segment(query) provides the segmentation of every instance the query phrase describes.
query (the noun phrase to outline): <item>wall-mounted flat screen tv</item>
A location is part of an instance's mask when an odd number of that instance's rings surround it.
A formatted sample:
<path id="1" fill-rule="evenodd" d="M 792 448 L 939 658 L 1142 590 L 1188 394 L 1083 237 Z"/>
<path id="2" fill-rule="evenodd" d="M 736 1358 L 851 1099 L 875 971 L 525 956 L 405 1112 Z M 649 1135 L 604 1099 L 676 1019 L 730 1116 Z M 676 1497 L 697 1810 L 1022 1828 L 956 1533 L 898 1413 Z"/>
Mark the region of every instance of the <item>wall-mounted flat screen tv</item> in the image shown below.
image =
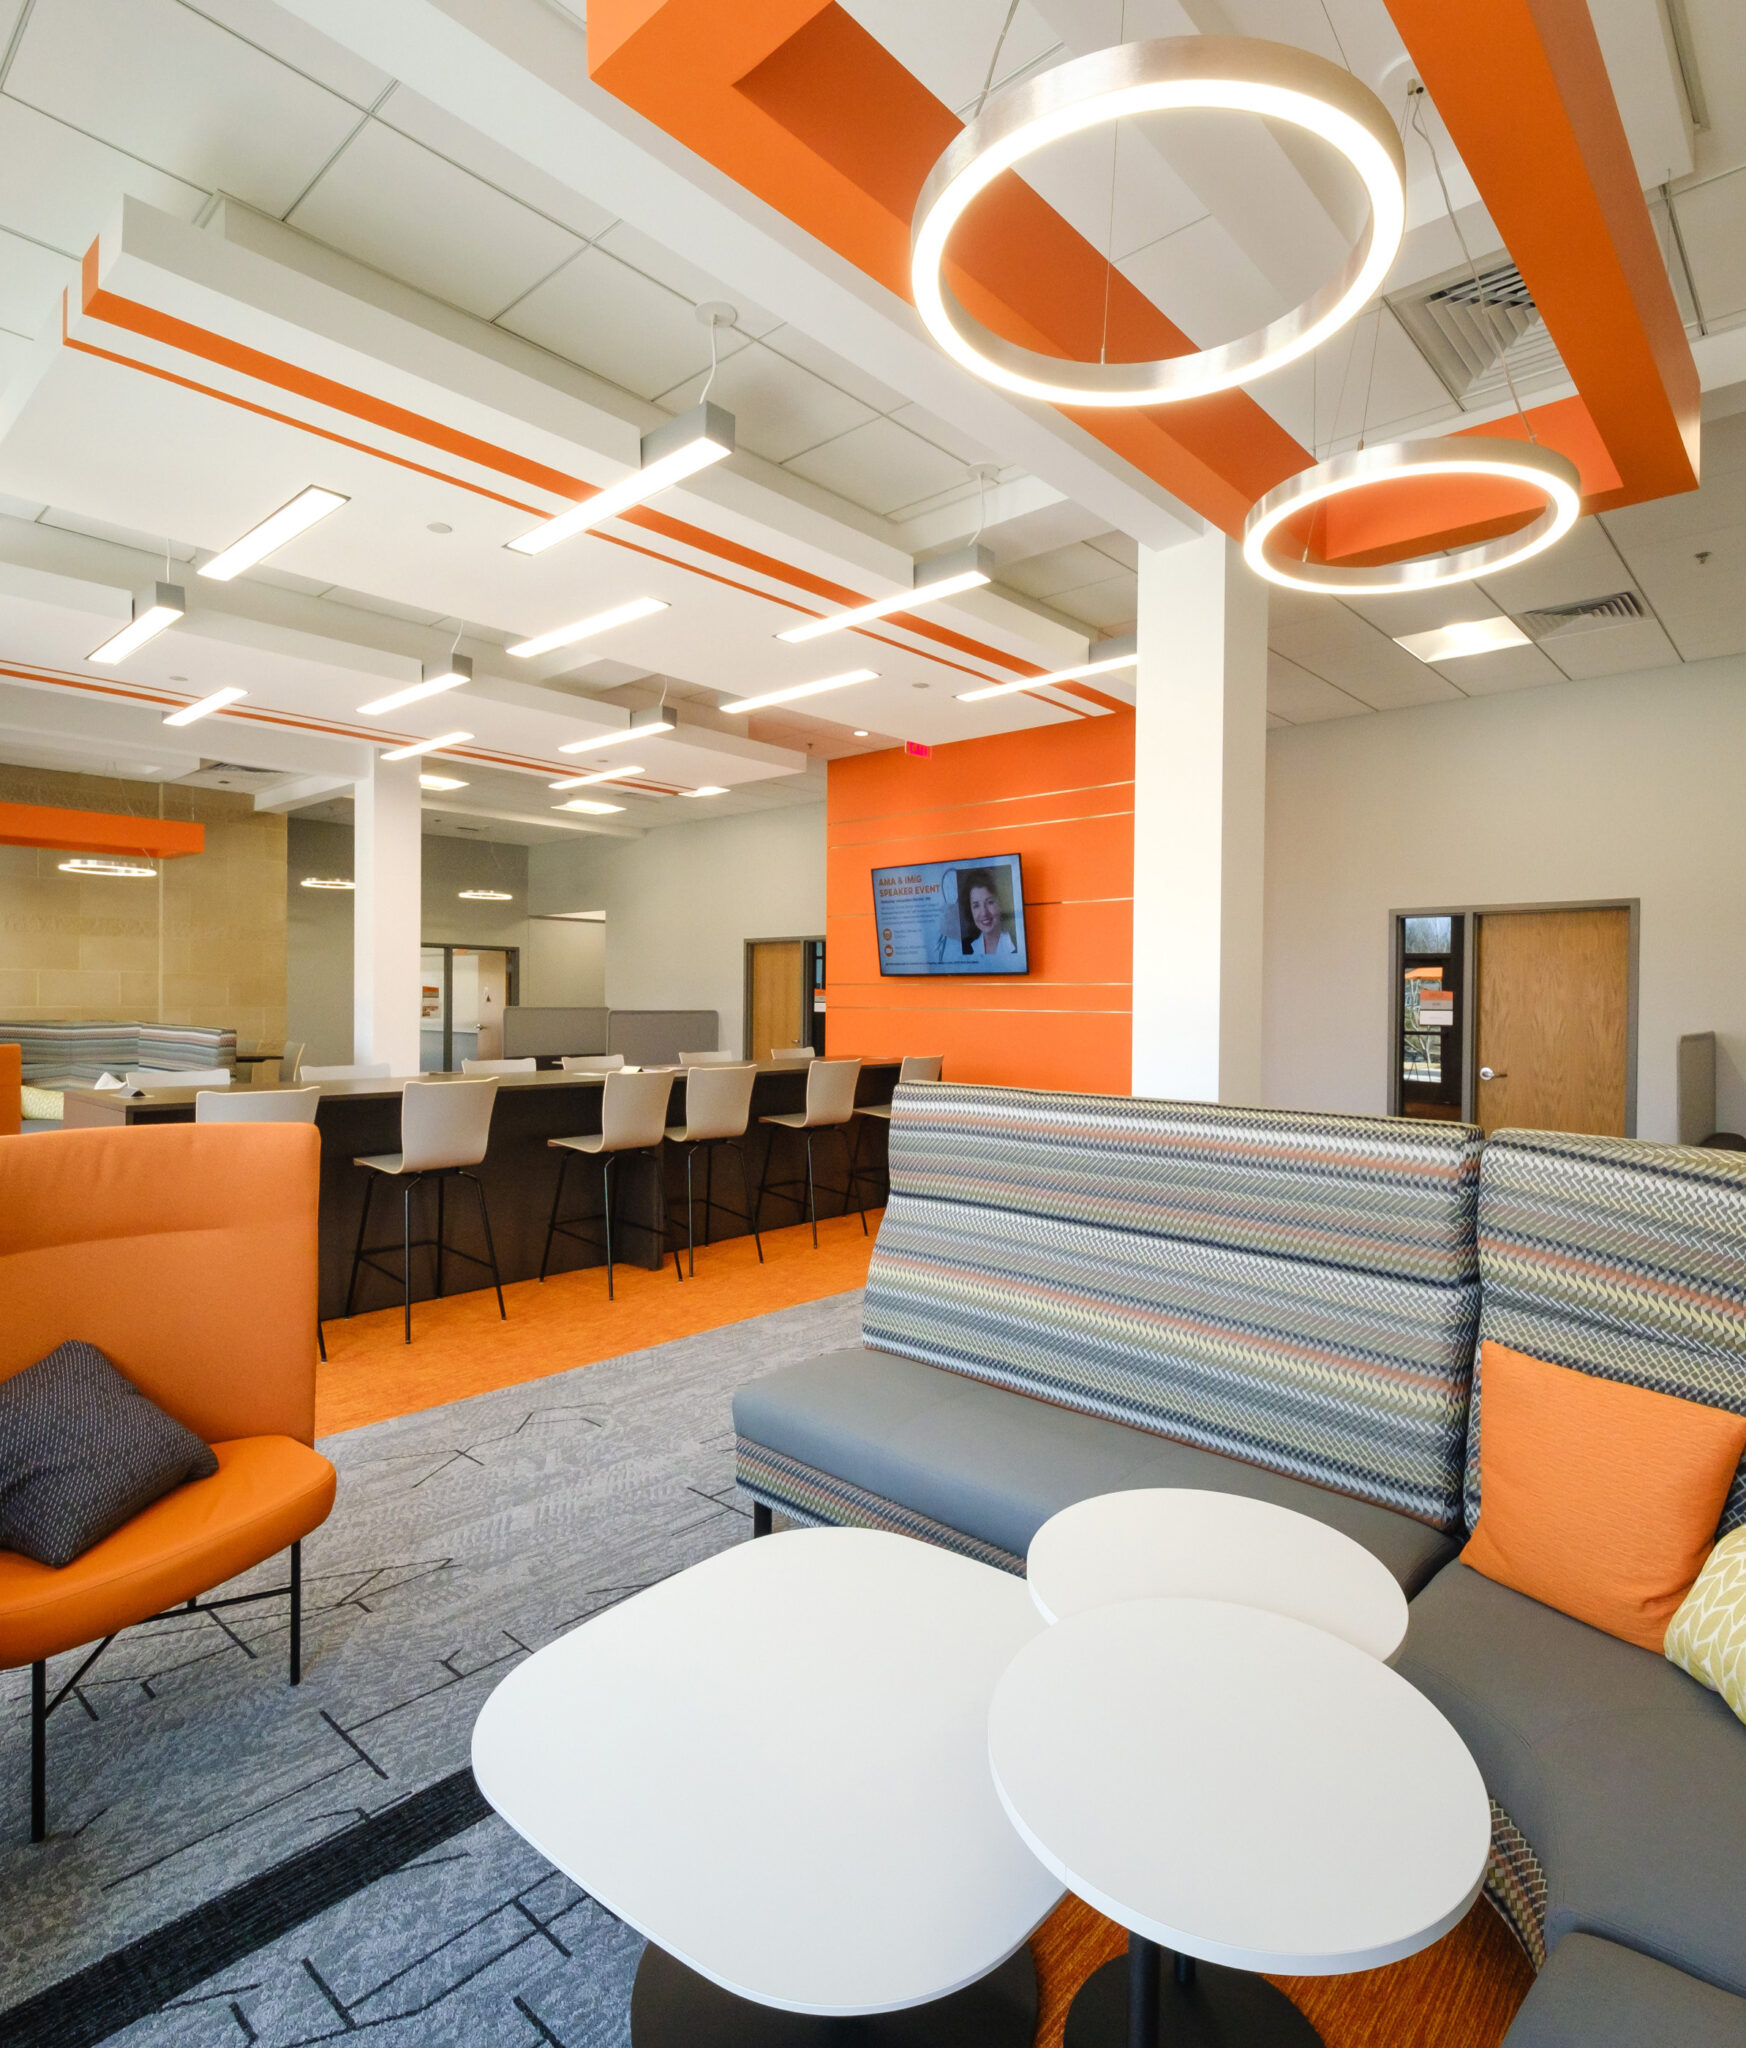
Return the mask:
<path id="1" fill-rule="evenodd" d="M 1020 856 L 1012 854 L 874 869 L 872 880 L 880 974 L 884 975 L 970 977 L 1027 974 L 1029 966 Z"/>

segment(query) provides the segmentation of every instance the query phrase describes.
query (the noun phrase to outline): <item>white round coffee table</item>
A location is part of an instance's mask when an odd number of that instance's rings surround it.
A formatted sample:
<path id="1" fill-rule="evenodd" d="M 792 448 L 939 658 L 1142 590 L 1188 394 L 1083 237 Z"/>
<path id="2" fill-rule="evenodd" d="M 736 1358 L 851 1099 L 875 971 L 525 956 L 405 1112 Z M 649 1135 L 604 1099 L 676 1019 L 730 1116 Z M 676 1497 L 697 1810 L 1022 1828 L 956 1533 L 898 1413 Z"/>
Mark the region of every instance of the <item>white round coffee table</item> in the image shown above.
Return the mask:
<path id="1" fill-rule="evenodd" d="M 1000 1673 L 1044 1627 L 1018 1578 L 910 1538 L 832 1528 L 751 1540 L 628 1599 L 528 1658 L 491 1693 L 473 1732 L 473 1770 L 489 1802 L 555 1865 L 648 1940 L 631 2007 L 632 2043 L 778 2048 L 832 2041 L 1030 2048 L 1036 2023 L 1036 1981 L 1026 1940 L 1063 1891 L 1019 1838 L 995 1794 L 987 1759 L 987 1708 Z"/>
<path id="2" fill-rule="evenodd" d="M 1068 2048 L 1107 2043 L 1254 2044 L 1295 2048 L 1319 2038 L 1295 2007 L 1257 1973 L 1342 1974 L 1391 1963 L 1436 1941 L 1463 1917 L 1481 1888 L 1490 1844 L 1490 1809 L 1480 1774 L 1459 1737 L 1428 1700 L 1381 1662 L 1334 1636 L 1288 1617 L 1228 1603 L 1169 1598 L 1098 1607 L 1064 1619 L 1019 1652 L 995 1689 L 988 1725 L 994 1782 L 1016 1827 L 1043 1863 L 1081 1898 L 1130 1929 L 1130 1955 L 1093 1976 L 1074 2003 L 1065 2035 Z M 1162 1950 L 1179 1959 L 1171 1979 L 1160 1982 Z"/>
<path id="3" fill-rule="evenodd" d="M 1189 1597 L 1233 1602 L 1285 1614 L 1341 1637 L 1380 1660 L 1391 1656 L 1405 1636 L 1408 1600 L 1391 1572 L 1363 1546 L 1328 1525 L 1270 1502 L 1212 1491 L 1164 1488 L 1114 1492 L 1077 1503 L 1049 1518 L 1033 1537 L 1027 1557 L 1027 1581 L 1041 1614 L 1051 1622 L 1096 1606 L 1149 1597 Z"/>

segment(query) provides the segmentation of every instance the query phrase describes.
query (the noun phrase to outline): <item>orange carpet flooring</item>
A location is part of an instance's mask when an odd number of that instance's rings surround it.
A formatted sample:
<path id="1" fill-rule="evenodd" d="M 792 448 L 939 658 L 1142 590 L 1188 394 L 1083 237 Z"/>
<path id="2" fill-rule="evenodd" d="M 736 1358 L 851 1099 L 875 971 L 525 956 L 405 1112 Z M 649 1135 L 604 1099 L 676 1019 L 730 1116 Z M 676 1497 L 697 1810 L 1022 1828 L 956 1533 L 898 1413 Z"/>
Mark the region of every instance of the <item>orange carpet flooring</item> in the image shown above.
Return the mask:
<path id="1" fill-rule="evenodd" d="M 413 1344 L 404 1343 L 400 1307 L 324 1323 L 328 1361 L 317 1369 L 317 1434 L 341 1431 L 547 1376 L 771 1312 L 858 1289 L 865 1283 L 872 1243 L 854 1214 L 820 1221 L 817 1250 L 806 1225 L 763 1232 L 764 1265 L 749 1235 L 697 1250 L 695 1276 L 676 1282 L 671 1258 L 658 1273 L 626 1263 L 614 1267 L 615 1300 L 608 1300 L 604 1265 L 508 1285 L 503 1289 L 507 1320 L 501 1320 L 490 1288 L 413 1304 Z M 868 1230 L 876 1233 L 882 1212 L 869 1211 Z"/>
<path id="2" fill-rule="evenodd" d="M 414 1305 L 412 1346 L 405 1346 L 399 1308 L 326 1323 L 327 1363 L 318 1368 L 317 1425 L 320 1434 L 343 1430 L 539 1378 L 863 1286 L 872 1243 L 853 1216 L 820 1221 L 817 1251 L 805 1226 L 764 1233 L 764 1265 L 747 1237 L 699 1251 L 695 1278 L 676 1283 L 670 1260 L 658 1274 L 631 1264 L 615 1268 L 616 1300 L 608 1301 L 603 1267 L 505 1287 L 508 1321 L 500 1321 L 489 1289 Z M 1482 1901 L 1455 1932 L 1419 1956 L 1385 1969 L 1347 1977 L 1277 1980 L 1319 2029 L 1327 2048 L 1496 2048 L 1533 1980 L 1530 1967 L 1501 1922 Z M 1084 1978 L 1125 1949 L 1125 1932 L 1078 1900 L 1068 1898 L 1033 1939 L 1043 2005 L 1036 2048 L 1060 2048 L 1067 2009 Z"/>

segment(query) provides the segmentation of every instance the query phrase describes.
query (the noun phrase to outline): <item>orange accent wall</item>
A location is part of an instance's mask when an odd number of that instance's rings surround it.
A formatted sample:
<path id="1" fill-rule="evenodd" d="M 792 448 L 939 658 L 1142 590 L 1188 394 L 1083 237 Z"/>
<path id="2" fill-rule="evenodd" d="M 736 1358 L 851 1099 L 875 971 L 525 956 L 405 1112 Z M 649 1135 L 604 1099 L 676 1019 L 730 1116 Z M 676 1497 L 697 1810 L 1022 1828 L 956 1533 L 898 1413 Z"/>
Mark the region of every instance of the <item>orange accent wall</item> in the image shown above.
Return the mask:
<path id="1" fill-rule="evenodd" d="M 827 775 L 827 1047 L 833 1055 L 945 1054 L 947 1079 L 1128 1093 L 1131 1083 L 1131 954 L 1134 740 L 1133 714 L 1126 708 L 1109 716 L 935 748 L 927 759 L 895 749 L 831 762 Z M 1016 852 L 1022 860 L 1031 973 L 997 982 L 879 976 L 870 870 L 911 861 L 963 860 Z"/>
<path id="2" fill-rule="evenodd" d="M 204 824 L 0 802 L 0 844 L 48 849 L 76 854 L 128 854 L 167 858 L 204 851 L 205 831 Z"/>

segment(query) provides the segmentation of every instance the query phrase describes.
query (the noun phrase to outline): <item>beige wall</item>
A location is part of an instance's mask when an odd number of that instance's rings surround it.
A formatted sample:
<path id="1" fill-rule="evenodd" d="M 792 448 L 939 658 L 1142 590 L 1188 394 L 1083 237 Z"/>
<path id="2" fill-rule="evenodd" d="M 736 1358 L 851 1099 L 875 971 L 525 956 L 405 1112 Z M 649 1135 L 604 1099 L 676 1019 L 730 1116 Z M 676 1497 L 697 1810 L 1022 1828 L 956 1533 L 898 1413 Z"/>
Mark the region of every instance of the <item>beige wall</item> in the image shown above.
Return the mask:
<path id="1" fill-rule="evenodd" d="M 160 862 L 158 881 L 75 876 L 60 871 L 64 852 L 0 846 L 0 1017 L 180 1023 L 234 1028 L 240 1040 L 278 1041 L 284 1034 L 286 1006 L 286 828 L 283 816 L 256 813 L 250 797 L 237 793 L 59 773 L 0 764 L 0 801 L 198 821 L 206 826 L 206 852 Z"/>

